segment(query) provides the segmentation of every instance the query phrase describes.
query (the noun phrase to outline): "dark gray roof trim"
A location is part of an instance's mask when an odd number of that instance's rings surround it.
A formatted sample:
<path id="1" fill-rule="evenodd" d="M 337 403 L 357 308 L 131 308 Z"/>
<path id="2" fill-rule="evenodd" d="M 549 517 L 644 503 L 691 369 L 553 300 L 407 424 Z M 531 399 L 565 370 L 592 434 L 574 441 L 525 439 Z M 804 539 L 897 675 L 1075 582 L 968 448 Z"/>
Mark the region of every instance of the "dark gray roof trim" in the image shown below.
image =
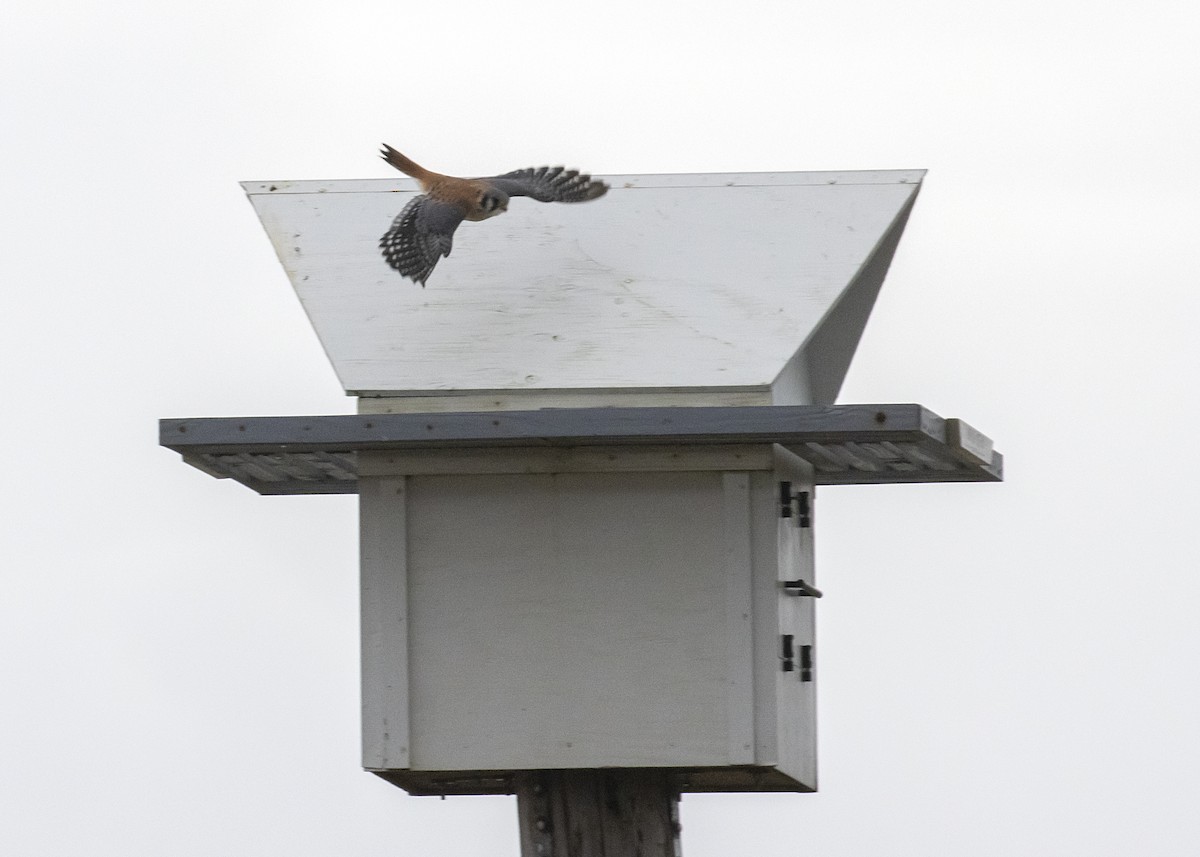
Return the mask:
<path id="1" fill-rule="evenodd" d="M 508 447 L 557 447 L 683 444 L 694 445 L 776 443 L 814 464 L 819 484 L 854 484 L 956 481 L 1001 481 L 1003 457 L 992 449 L 991 441 L 960 420 L 945 420 L 917 404 L 880 405 L 542 409 L 537 411 L 280 417 L 169 419 L 160 420 L 160 444 L 181 453 L 187 462 L 219 478 L 232 478 L 264 494 L 355 493 L 357 451 Z"/>

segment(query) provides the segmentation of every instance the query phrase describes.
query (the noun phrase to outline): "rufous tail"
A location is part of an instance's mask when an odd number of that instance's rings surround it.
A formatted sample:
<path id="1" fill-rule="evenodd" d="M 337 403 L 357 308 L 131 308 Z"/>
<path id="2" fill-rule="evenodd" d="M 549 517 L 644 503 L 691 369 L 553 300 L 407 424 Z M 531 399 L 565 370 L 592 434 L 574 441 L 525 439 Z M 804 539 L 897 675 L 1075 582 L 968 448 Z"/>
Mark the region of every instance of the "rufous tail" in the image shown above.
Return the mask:
<path id="1" fill-rule="evenodd" d="M 423 182 L 431 178 L 433 174 L 387 144 L 382 145 L 381 157 L 390 165 L 409 176 Z"/>

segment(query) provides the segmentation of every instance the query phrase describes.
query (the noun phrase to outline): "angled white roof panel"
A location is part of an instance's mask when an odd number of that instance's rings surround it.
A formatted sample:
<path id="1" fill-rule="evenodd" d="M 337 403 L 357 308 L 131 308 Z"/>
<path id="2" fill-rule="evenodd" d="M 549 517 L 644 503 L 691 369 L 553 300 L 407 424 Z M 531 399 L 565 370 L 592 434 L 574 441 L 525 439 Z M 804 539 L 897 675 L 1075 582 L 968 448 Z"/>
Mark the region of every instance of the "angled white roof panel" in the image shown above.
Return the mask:
<path id="1" fill-rule="evenodd" d="M 517 198 L 502 217 L 459 227 L 452 256 L 441 261 L 424 290 L 387 267 L 378 250 L 379 238 L 416 189 L 407 179 L 318 182 L 246 182 L 245 187 L 347 393 L 402 396 L 501 392 L 778 391 L 790 402 L 833 401 L 923 177 L 923 170 L 867 172 L 606 176 L 613 189 L 598 201 L 577 205 L 543 204 Z"/>

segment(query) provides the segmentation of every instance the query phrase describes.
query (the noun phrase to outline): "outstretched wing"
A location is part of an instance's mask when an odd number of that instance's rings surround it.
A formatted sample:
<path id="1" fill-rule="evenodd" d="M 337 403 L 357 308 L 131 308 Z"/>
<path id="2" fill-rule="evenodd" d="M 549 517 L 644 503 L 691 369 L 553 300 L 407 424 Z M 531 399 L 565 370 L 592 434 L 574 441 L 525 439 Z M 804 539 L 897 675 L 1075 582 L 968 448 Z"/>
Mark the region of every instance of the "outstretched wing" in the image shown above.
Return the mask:
<path id="1" fill-rule="evenodd" d="M 380 239 L 379 245 L 388 266 L 423 286 L 440 258 L 450 255 L 454 231 L 464 218 L 464 212 L 459 206 L 434 200 L 423 194 L 413 197 L 392 223 L 391 227 Z"/>
<path id="2" fill-rule="evenodd" d="M 524 169 L 485 179 L 510 196 L 527 196 L 542 202 L 580 202 L 595 199 L 605 194 L 609 185 L 577 170 L 568 170 L 562 167 L 540 167 Z"/>

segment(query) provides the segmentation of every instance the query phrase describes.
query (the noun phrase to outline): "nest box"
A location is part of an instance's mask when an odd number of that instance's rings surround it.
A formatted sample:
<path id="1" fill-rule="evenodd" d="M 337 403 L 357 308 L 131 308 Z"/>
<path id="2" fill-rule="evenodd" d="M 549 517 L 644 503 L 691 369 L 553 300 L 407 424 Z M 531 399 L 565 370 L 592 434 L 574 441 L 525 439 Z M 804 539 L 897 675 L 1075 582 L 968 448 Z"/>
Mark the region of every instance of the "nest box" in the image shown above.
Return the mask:
<path id="1" fill-rule="evenodd" d="M 814 790 L 817 783 L 813 539 L 818 484 L 999 480 L 1002 460 L 980 432 L 914 405 L 833 405 L 919 188 L 921 171 L 608 177 L 609 195 L 574 207 L 515 200 L 507 215 L 458 229 L 454 250 L 422 289 L 385 266 L 377 241 L 416 188 L 410 180 L 246 183 L 245 187 L 346 392 L 360 397 L 357 416 L 163 420 L 162 442 L 205 471 L 269 494 L 358 492 L 361 512 L 364 767 L 417 794 L 512 792 L 516 772 L 549 769 L 648 768 L 670 770 L 682 791 Z"/>

